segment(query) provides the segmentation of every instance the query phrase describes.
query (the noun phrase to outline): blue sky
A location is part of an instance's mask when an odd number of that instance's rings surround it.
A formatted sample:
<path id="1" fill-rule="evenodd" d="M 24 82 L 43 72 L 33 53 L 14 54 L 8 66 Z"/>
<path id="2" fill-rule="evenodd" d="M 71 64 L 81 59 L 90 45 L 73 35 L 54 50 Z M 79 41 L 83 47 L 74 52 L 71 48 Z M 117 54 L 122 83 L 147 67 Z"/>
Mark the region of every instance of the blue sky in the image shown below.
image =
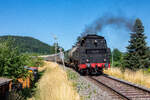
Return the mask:
<path id="1" fill-rule="evenodd" d="M 110 13 L 116 15 L 120 15 L 125 16 L 131 18 L 140 18 L 142 21 L 145 28 L 145 33 L 148 38 L 147 37 L 148 46 L 150 46 L 150 12 L 149 14 L 150 8 L 150 1 L 148 0 L 0 0 L 0 36 L 5 35 L 11 35 L 30 36 L 34 37 L 44 42 L 52 45 L 54 41 L 53 36 L 54 33 L 57 36 L 59 44 L 60 45 L 66 49 L 68 49 L 72 47 L 72 46 L 76 41 L 77 36 L 79 36 L 81 32 L 83 32 L 85 25 L 87 25 L 91 23 L 96 19 L 106 13 Z M 110 27 L 105 27 L 101 33 L 97 33 L 100 35 L 104 35 L 107 40 L 109 47 L 113 48 L 117 48 L 121 50 L 121 51 L 125 51 L 128 44 L 128 40 L 130 39 L 130 35 L 129 34 L 130 32 L 123 29 L 118 29 L 108 26 Z"/>

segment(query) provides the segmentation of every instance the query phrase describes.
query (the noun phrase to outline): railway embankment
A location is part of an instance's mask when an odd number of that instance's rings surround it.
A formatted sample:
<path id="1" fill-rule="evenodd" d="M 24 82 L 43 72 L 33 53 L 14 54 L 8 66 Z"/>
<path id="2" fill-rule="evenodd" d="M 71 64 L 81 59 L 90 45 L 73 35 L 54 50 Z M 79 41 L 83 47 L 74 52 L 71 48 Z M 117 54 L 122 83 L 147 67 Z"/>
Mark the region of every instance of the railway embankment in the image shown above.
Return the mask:
<path id="1" fill-rule="evenodd" d="M 67 77 L 67 73 L 57 64 L 52 62 L 45 62 L 45 66 L 41 69 L 38 70 L 45 70 L 45 71 L 41 78 L 37 84 L 37 86 L 35 94 L 32 98 L 29 99 L 31 100 L 80 100 L 80 97 L 77 92 L 73 87 L 73 86 L 72 82 L 69 81 Z"/>

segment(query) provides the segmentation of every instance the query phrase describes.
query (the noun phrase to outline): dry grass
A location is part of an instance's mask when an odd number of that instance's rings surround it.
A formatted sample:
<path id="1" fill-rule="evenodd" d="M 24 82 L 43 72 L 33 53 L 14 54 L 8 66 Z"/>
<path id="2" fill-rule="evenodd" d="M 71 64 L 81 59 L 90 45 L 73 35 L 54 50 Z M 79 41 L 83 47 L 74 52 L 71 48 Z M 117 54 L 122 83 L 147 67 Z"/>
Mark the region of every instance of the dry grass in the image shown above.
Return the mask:
<path id="1" fill-rule="evenodd" d="M 125 80 L 130 82 L 144 86 L 148 88 L 150 88 L 150 75 L 148 74 L 144 74 L 142 70 L 141 70 L 134 72 L 130 70 L 125 70 L 125 71 L 123 74 L 119 68 L 111 68 L 109 69 L 104 71 L 104 73 L 108 74 L 115 77 Z"/>
<path id="2" fill-rule="evenodd" d="M 45 62 L 45 67 L 42 68 L 46 68 L 46 70 L 44 74 L 41 79 L 40 79 L 38 83 L 37 92 L 36 91 L 34 98 L 33 96 L 32 100 L 80 100 L 80 96 L 77 93 L 73 88 L 72 83 L 69 81 L 68 81 L 66 72 L 61 69 L 56 63 L 49 62 Z"/>

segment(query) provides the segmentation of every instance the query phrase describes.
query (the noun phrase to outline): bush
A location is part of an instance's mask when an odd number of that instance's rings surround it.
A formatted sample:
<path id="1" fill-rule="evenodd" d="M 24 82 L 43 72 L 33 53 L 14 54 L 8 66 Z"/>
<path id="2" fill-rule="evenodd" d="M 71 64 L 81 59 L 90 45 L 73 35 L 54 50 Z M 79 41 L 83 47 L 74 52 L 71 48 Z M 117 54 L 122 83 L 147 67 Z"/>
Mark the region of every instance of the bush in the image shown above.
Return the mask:
<path id="1" fill-rule="evenodd" d="M 29 75 L 27 70 L 25 68 L 24 70 L 24 65 L 26 65 L 27 56 L 25 55 L 20 54 L 17 48 L 13 48 L 11 45 L 11 41 L 6 41 L 8 42 L 4 42 L 0 44 L 0 76 L 6 77 L 14 79 L 22 77 L 25 77 Z"/>
<path id="2" fill-rule="evenodd" d="M 114 61 L 114 67 L 121 67 L 122 65 L 120 61 Z"/>
<path id="3" fill-rule="evenodd" d="M 44 63 L 42 58 L 37 56 L 38 55 L 30 56 L 32 55 L 28 56 L 28 60 L 27 64 L 28 62 L 27 66 L 35 67 L 39 67 L 43 66 Z"/>
<path id="4" fill-rule="evenodd" d="M 40 59 L 36 53 L 36 55 L 23 54 L 19 52 L 20 50 L 16 47 L 13 46 L 13 42 L 12 41 L 14 40 L 10 39 L 6 41 L 2 41 L 0 44 L 0 76 L 5 77 L 11 78 L 14 79 L 20 78 L 24 78 L 28 76 L 29 76 L 28 70 L 23 67 L 25 66 L 29 66 L 38 67 L 43 65 L 43 62 L 41 58 Z"/>

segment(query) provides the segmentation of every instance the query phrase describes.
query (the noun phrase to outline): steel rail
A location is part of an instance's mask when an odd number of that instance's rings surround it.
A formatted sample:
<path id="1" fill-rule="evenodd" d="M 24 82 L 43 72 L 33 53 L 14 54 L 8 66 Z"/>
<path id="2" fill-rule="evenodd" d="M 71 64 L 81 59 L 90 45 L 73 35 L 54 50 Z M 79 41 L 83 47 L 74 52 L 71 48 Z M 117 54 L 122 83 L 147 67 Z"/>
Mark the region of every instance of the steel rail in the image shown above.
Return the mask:
<path id="1" fill-rule="evenodd" d="M 138 89 L 143 91 L 146 92 L 150 93 L 150 89 L 145 88 L 140 86 L 126 81 L 120 79 L 114 78 L 116 77 L 109 76 L 105 74 L 104 76 L 103 74 L 104 77 L 109 78 L 111 79 L 119 82 L 133 87 L 135 88 L 139 88 Z"/>
<path id="2" fill-rule="evenodd" d="M 89 77 L 88 75 L 88 77 L 98 83 L 103 85 L 104 86 L 108 88 L 119 95 L 120 96 L 126 99 L 127 100 L 131 100 L 131 99 L 124 95 L 118 91 L 117 91 L 109 86 L 103 83 L 92 77 Z"/>

